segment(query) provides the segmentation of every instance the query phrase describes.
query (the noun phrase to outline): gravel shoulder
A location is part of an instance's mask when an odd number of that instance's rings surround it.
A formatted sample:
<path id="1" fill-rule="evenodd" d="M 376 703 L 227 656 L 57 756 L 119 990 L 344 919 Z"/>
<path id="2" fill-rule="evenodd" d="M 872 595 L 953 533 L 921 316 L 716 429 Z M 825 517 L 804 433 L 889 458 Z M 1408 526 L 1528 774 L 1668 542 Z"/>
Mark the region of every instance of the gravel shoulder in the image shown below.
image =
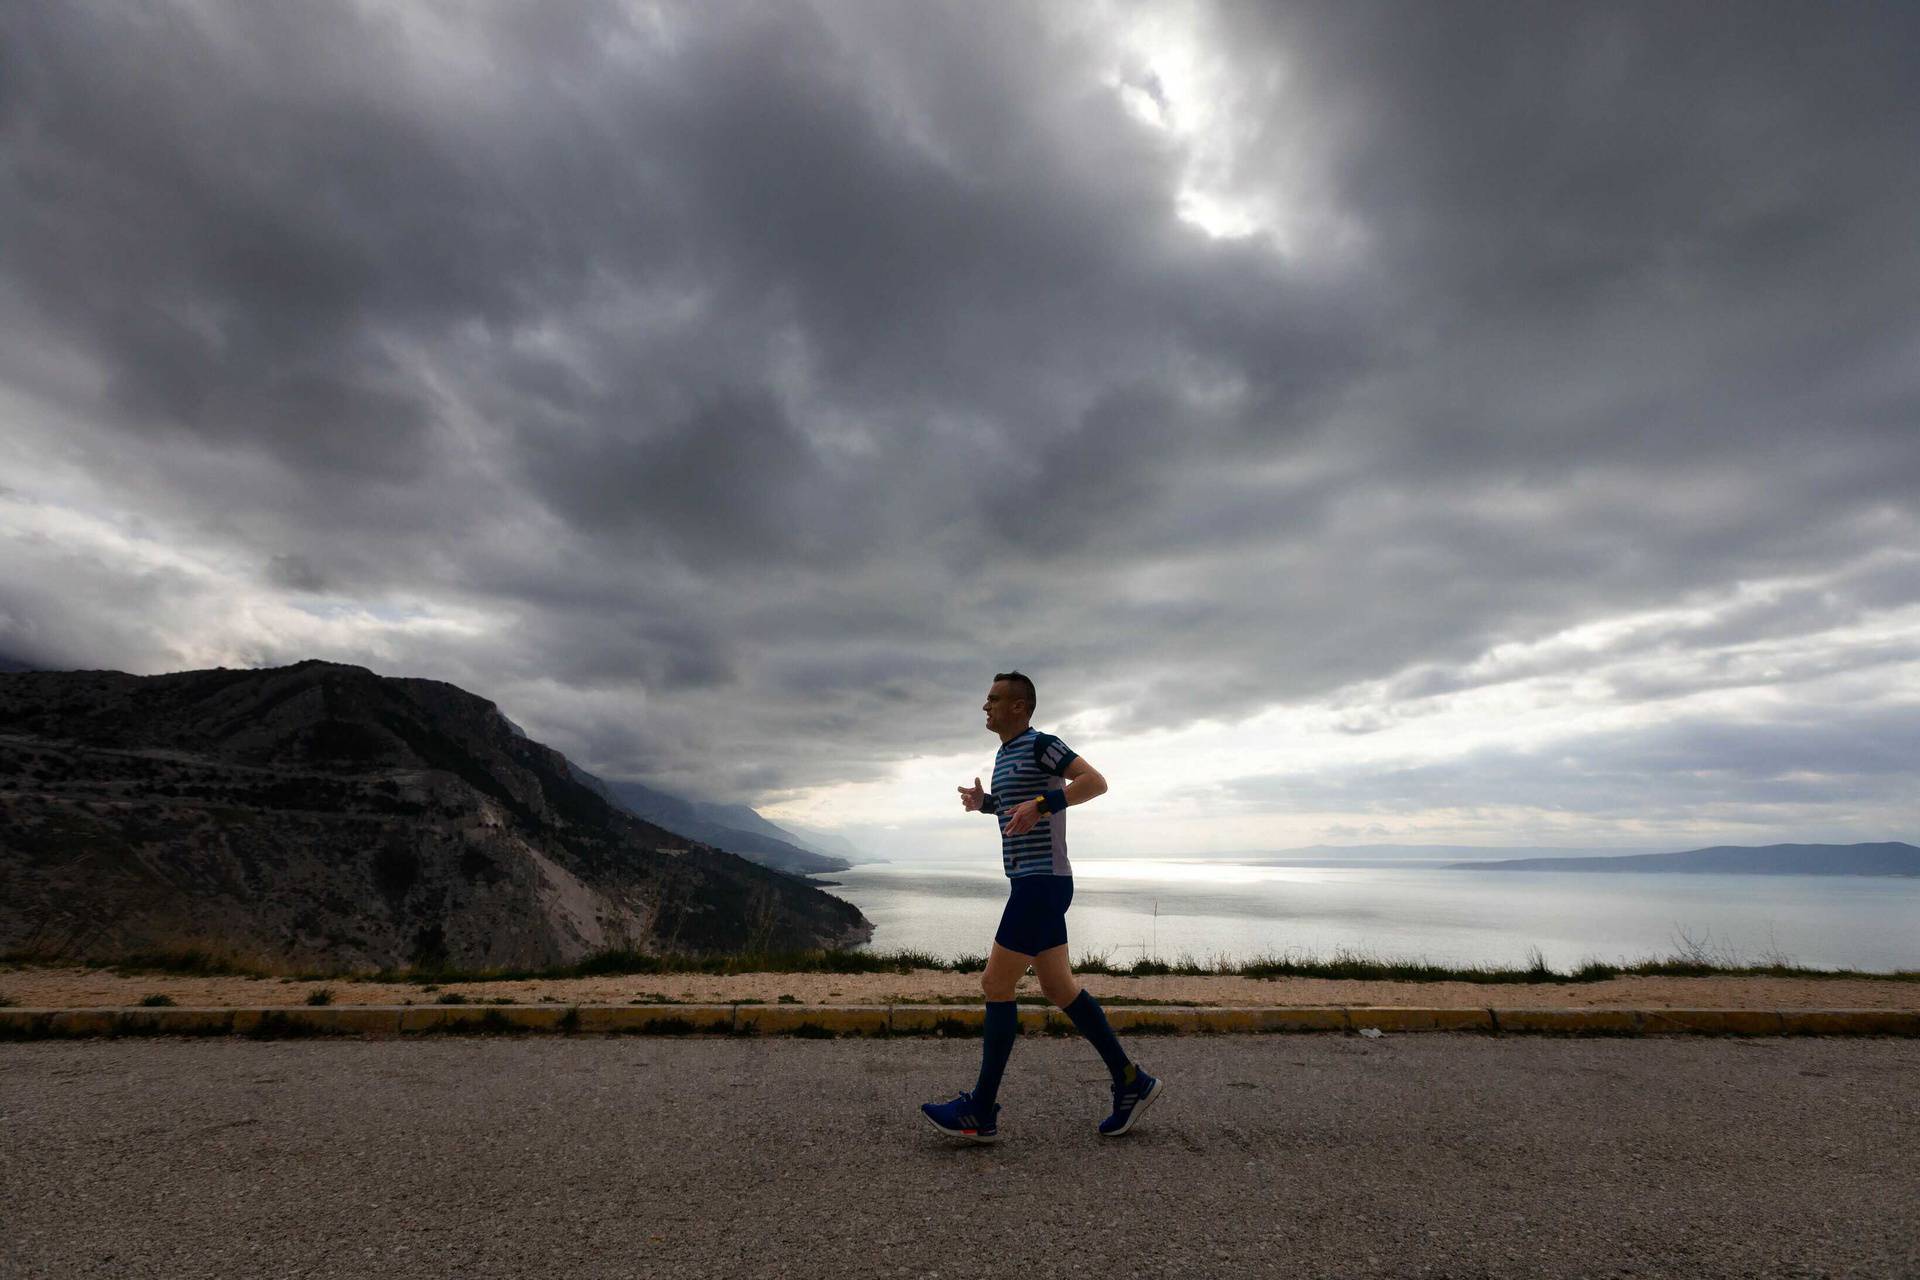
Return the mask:
<path id="1" fill-rule="evenodd" d="M 430 1004 L 449 992 L 481 1001 L 579 1004 L 785 1002 L 812 1004 L 969 1003 L 982 999 L 978 974 L 927 970 L 898 974 L 781 973 L 638 975 L 562 980 L 451 983 L 429 989 L 413 984 L 116 973 L 108 969 L 0 967 L 0 997 L 30 1009 L 135 1006 L 148 995 L 164 994 L 183 1007 L 279 1007 L 305 1004 L 311 990 L 328 986 L 337 1005 Z M 1450 1008 L 1513 1008 L 1920 1009 L 1920 982 L 1870 979 L 1676 978 L 1630 977 L 1594 983 L 1497 984 L 1171 976 L 1133 978 L 1087 973 L 1079 981 L 1102 1000 L 1144 1001 L 1203 1006 L 1408 1006 Z M 1016 994 L 1040 997 L 1037 978 L 1023 976 Z"/>

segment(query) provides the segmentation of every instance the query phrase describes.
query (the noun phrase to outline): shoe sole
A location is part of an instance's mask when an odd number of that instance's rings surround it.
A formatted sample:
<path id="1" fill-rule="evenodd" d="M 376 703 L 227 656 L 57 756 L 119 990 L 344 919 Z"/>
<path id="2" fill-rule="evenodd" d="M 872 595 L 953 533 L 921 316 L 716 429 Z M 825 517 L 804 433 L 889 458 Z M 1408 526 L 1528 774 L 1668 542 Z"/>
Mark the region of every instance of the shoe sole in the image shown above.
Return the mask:
<path id="1" fill-rule="evenodd" d="M 970 1131 L 950 1129 L 942 1125 L 930 1115 L 923 1111 L 922 1114 L 938 1133 L 978 1144 L 989 1144 L 997 1142 L 999 1138 L 997 1131 L 985 1135 Z"/>
<path id="2" fill-rule="evenodd" d="M 1153 1087 L 1136 1103 L 1124 1124 L 1118 1128 L 1111 1131 L 1102 1131 L 1100 1136 L 1109 1137 L 1122 1136 L 1132 1129 L 1148 1106 L 1159 1099 L 1166 1089 L 1165 1078 L 1156 1078 Z"/>

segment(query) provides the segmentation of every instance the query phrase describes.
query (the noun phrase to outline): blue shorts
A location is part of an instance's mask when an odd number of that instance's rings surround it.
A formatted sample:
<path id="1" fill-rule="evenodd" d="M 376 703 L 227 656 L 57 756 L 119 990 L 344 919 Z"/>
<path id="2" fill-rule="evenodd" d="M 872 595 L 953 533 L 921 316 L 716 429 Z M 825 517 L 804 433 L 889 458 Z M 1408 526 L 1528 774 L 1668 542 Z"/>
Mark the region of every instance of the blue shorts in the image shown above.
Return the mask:
<path id="1" fill-rule="evenodd" d="M 1073 878 L 1069 875 L 1040 874 L 1010 878 L 1010 895 L 994 939 L 1007 950 L 1030 956 L 1067 943 L 1065 916 L 1073 894 Z"/>

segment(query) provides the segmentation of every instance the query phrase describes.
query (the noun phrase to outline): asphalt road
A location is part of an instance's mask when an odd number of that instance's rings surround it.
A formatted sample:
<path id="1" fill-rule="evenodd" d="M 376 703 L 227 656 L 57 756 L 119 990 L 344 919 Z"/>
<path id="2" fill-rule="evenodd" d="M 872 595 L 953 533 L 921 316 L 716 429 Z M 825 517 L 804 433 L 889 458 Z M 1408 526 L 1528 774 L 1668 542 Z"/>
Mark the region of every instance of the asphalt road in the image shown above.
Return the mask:
<path id="1" fill-rule="evenodd" d="M 1920 1276 L 1920 1041 L 1769 1039 L 1555 1040 L 1423 1034 L 1373 1040 L 1335 1035 L 1138 1038 L 1129 1046 L 1171 1089 L 1132 1136 L 1105 1140 L 1093 1128 L 1107 1110 L 1104 1068 L 1084 1041 L 1022 1037 L 1008 1069 L 999 1146 L 955 1145 L 924 1122 L 916 1105 L 973 1084 L 978 1040 L 470 1039 L 391 1041 L 110 1040 L 0 1044 L 0 1277 L 200 1277 L 1057 1276 Z"/>

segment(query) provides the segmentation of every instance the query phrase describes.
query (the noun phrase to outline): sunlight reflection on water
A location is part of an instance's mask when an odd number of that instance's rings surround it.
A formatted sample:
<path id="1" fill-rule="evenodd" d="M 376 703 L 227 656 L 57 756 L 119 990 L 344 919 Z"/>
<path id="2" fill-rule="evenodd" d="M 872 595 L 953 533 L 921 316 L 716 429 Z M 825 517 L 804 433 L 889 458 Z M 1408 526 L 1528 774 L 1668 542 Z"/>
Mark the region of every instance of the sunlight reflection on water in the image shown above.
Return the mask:
<path id="1" fill-rule="evenodd" d="M 1884 971 L 1919 967 L 1920 880 L 1883 877 L 1760 876 L 1447 870 L 1441 860 L 1277 865 L 1168 859 L 1077 859 L 1068 921 L 1070 954 L 1076 961 L 1098 953 L 1119 964 L 1144 956 L 1239 963 L 1264 956 L 1330 957 L 1339 950 L 1444 964 L 1526 964 L 1534 947 L 1562 971 L 1592 959 L 1617 963 L 1675 954 L 1687 938 L 1704 942 L 1722 963 L 1765 963 L 1777 955 L 1799 965 Z M 986 954 L 1009 889 L 996 859 L 975 862 L 864 864 L 823 878 L 839 882 L 826 890 L 853 903 L 875 924 L 872 950 L 914 949 L 946 957 Z"/>

